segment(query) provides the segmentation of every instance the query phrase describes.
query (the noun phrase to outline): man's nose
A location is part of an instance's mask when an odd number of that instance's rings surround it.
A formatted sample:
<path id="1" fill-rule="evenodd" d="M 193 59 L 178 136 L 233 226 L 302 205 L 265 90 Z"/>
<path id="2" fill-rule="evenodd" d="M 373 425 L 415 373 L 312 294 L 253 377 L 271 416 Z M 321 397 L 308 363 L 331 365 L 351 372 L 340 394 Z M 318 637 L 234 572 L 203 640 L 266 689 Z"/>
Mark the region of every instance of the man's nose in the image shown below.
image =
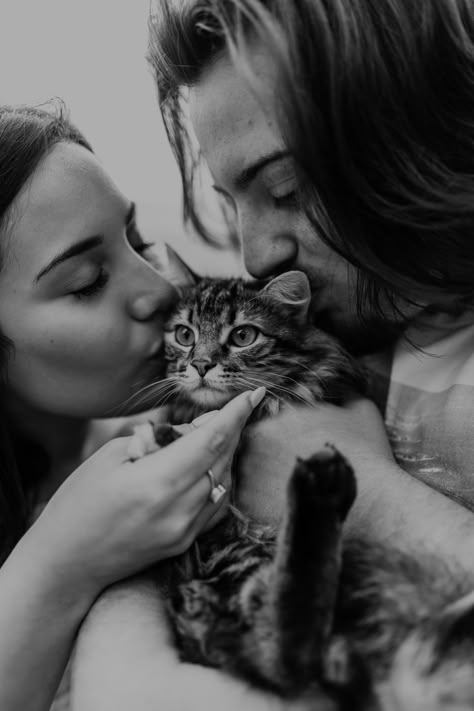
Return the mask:
<path id="1" fill-rule="evenodd" d="M 296 237 L 289 232 L 279 229 L 267 229 L 258 231 L 262 225 L 249 223 L 245 224 L 242 220 L 241 229 L 244 263 L 247 270 L 253 277 L 263 279 L 290 270 L 294 265 L 298 249 Z"/>
<path id="2" fill-rule="evenodd" d="M 129 308 L 131 316 L 136 320 L 141 321 L 145 321 L 153 319 L 159 313 L 166 315 L 170 310 L 177 298 L 177 291 L 170 283 L 158 275 L 154 275 L 154 283 L 146 286 L 148 288 L 142 288 L 129 298 Z"/>

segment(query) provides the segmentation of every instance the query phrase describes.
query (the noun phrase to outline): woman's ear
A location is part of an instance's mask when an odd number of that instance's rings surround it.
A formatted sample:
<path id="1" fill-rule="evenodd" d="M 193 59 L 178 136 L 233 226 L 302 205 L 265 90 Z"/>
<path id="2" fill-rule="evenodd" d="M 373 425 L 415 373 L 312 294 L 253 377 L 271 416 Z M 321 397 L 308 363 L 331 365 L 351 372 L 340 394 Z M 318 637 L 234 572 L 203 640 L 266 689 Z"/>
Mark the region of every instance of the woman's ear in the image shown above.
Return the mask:
<path id="1" fill-rule="evenodd" d="M 298 319 L 302 323 L 306 323 L 311 296 L 310 284 L 308 279 L 304 273 L 296 270 L 283 273 L 272 280 L 263 288 L 261 293 L 278 302 L 278 303 L 291 309 L 292 313 L 295 313 Z"/>

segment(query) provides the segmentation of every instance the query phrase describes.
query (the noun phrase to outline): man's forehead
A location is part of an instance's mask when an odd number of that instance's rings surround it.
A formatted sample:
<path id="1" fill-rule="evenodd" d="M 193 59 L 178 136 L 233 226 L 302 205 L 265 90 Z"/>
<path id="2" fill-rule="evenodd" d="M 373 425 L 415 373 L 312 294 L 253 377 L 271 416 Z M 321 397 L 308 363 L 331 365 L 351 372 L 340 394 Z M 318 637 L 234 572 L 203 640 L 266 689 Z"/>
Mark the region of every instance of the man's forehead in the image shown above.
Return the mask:
<path id="1" fill-rule="evenodd" d="M 199 83 L 190 90 L 190 118 L 203 154 L 215 178 L 219 179 L 218 173 L 237 175 L 246 169 L 251 162 L 259 155 L 270 154 L 283 147 L 283 142 L 280 136 L 270 92 L 258 96 L 246 77 L 234 67 L 228 59 L 221 58 L 205 71 Z"/>

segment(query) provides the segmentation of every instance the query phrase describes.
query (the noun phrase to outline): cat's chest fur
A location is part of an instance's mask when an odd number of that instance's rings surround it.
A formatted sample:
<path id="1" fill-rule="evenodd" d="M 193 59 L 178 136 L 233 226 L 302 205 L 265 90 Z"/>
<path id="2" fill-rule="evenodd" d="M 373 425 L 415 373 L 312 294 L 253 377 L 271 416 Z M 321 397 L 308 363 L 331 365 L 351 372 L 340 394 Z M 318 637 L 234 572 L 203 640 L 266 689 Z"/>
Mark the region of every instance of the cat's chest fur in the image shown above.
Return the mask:
<path id="1" fill-rule="evenodd" d="M 343 523 L 356 494 L 355 476 L 348 462 L 330 446 L 304 461 L 299 459 L 289 480 L 286 513 L 279 532 L 257 525 L 235 512 L 199 540 L 192 553 L 166 564 L 170 619 L 182 657 L 188 661 L 220 667 L 286 697 L 311 699 L 316 709 L 407 711 L 421 710 L 444 711 L 447 693 L 457 711 L 474 709 L 473 638 L 472 627 L 474 600 L 471 583 L 432 559 L 414 559 L 388 546 L 377 547 L 364 540 L 348 541 L 342 538 Z M 280 407 L 324 401 L 338 403 L 364 387 L 364 377 L 354 360 L 332 339 L 309 323 L 309 283 L 300 272 L 291 272 L 263 285 L 249 285 L 241 280 L 204 280 L 185 291 L 166 327 L 167 378 L 163 386 L 164 399 L 170 402 L 173 422 L 185 422 L 210 409 L 218 409 L 239 392 L 265 385 L 267 394 L 255 417 L 275 414 Z M 174 429 L 167 427 L 155 435 L 174 438 Z"/>

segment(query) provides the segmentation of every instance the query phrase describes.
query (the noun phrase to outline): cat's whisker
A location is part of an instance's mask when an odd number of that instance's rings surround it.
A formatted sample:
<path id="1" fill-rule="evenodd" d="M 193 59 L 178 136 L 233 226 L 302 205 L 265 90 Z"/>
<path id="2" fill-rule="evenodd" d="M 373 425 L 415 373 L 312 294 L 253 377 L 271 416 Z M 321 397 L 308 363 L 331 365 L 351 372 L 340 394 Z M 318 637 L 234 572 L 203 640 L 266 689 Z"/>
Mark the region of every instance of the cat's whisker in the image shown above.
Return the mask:
<path id="1" fill-rule="evenodd" d="M 295 359 L 285 357 L 286 362 L 296 364 L 300 368 L 304 369 L 314 376 L 317 381 L 320 382 L 321 378 L 317 371 L 313 370 L 303 363 Z M 292 380 L 299 385 L 300 383 L 289 376 L 283 374 L 278 372 L 274 374 L 280 377 Z"/>
<path id="2" fill-rule="evenodd" d="M 310 368 L 304 364 L 294 359 L 288 358 L 288 362 L 291 362 L 296 364 L 300 367 L 306 370 L 314 376 L 315 384 L 320 387 L 322 393 L 324 393 L 324 399 L 329 401 L 333 398 L 327 392 L 327 379 L 317 371 Z M 310 387 L 300 382 L 293 380 L 299 387 L 303 387 L 307 388 L 309 393 L 313 393 Z M 278 373 L 274 375 L 281 377 L 291 379 L 289 376 L 285 376 Z"/>
<path id="3" fill-rule="evenodd" d="M 149 401 L 149 409 L 154 409 L 158 407 L 164 407 L 171 397 L 173 397 L 180 390 L 179 385 L 176 381 L 171 383 L 167 383 L 165 388 L 160 388 L 158 392 L 155 394 L 150 395 L 149 392 L 146 396 L 146 401 Z M 155 395 L 155 399 L 151 400 L 149 399 Z"/>
<path id="4" fill-rule="evenodd" d="M 125 404 L 131 401 L 135 398 L 139 396 L 146 391 L 152 388 L 164 386 L 168 383 L 174 382 L 176 378 L 173 376 L 154 381 L 142 387 L 125 401 L 124 405 Z"/>
<path id="5" fill-rule="evenodd" d="M 262 385 L 266 387 L 268 393 L 277 399 L 283 401 L 288 401 L 288 395 L 290 395 L 292 400 L 298 400 L 307 405 L 309 401 L 294 391 L 279 385 L 271 381 L 267 381 L 261 377 L 253 378 L 247 374 L 247 381 L 252 387 L 256 386 L 258 387 Z M 278 393 L 282 393 L 281 397 Z"/>
<path id="6" fill-rule="evenodd" d="M 141 398 L 137 400 L 137 404 L 145 402 L 148 400 L 152 401 L 156 401 L 157 396 L 160 401 L 161 396 L 165 396 L 176 387 L 174 383 L 168 383 L 164 385 L 156 387 L 152 392 L 142 393 Z"/>
<path id="7" fill-rule="evenodd" d="M 301 382 L 290 376 L 288 376 L 278 372 L 273 372 L 266 369 L 265 371 L 267 375 L 273 376 L 278 379 L 283 379 L 288 380 L 294 383 L 298 386 L 301 386 Z"/>
<path id="8" fill-rule="evenodd" d="M 285 395 L 287 400 L 289 395 L 291 400 L 297 400 L 306 405 L 314 403 L 314 395 L 308 387 L 308 397 L 305 397 L 294 390 L 287 388 L 272 381 L 267 381 L 263 378 L 259 377 L 253 378 L 248 373 L 246 377 L 247 377 L 255 383 L 259 385 L 265 385 L 265 386 L 269 392 L 273 391 L 272 394 L 276 395 L 275 390 Z"/>
<path id="9" fill-rule="evenodd" d="M 323 380 L 316 370 L 314 370 L 305 364 L 301 362 L 298 360 L 288 357 L 287 359 L 286 357 L 287 362 L 296 364 L 299 368 L 306 370 L 315 377 L 318 382 L 320 382 Z"/>
<path id="10" fill-rule="evenodd" d="M 290 381 L 294 383 L 299 389 L 304 388 L 308 393 L 309 398 L 312 403 L 314 401 L 313 392 L 307 385 L 296 379 L 289 376 L 286 376 L 279 373 L 274 373 L 270 371 L 265 371 L 270 375 L 272 375 L 279 379 L 282 378 Z M 316 377 L 315 373 L 315 378 L 319 385 L 322 381 L 321 378 Z M 290 393 L 291 391 L 296 398 L 297 394 L 292 390 L 289 390 Z"/>
<path id="11" fill-rule="evenodd" d="M 169 393 L 165 394 L 164 399 L 162 400 L 155 401 L 153 408 L 160 407 L 165 407 L 168 401 L 172 398 L 175 393 L 179 392 L 179 388 L 177 387 L 167 392 Z"/>
<path id="12" fill-rule="evenodd" d="M 118 415 L 131 405 L 137 406 L 140 405 L 156 394 L 148 392 L 153 388 L 157 389 L 159 393 L 169 388 L 173 388 L 176 383 L 176 377 L 170 377 L 162 380 L 154 382 L 142 388 L 142 389 L 135 393 L 114 409 L 118 414 Z M 152 409 L 151 404 L 149 409 Z"/>

